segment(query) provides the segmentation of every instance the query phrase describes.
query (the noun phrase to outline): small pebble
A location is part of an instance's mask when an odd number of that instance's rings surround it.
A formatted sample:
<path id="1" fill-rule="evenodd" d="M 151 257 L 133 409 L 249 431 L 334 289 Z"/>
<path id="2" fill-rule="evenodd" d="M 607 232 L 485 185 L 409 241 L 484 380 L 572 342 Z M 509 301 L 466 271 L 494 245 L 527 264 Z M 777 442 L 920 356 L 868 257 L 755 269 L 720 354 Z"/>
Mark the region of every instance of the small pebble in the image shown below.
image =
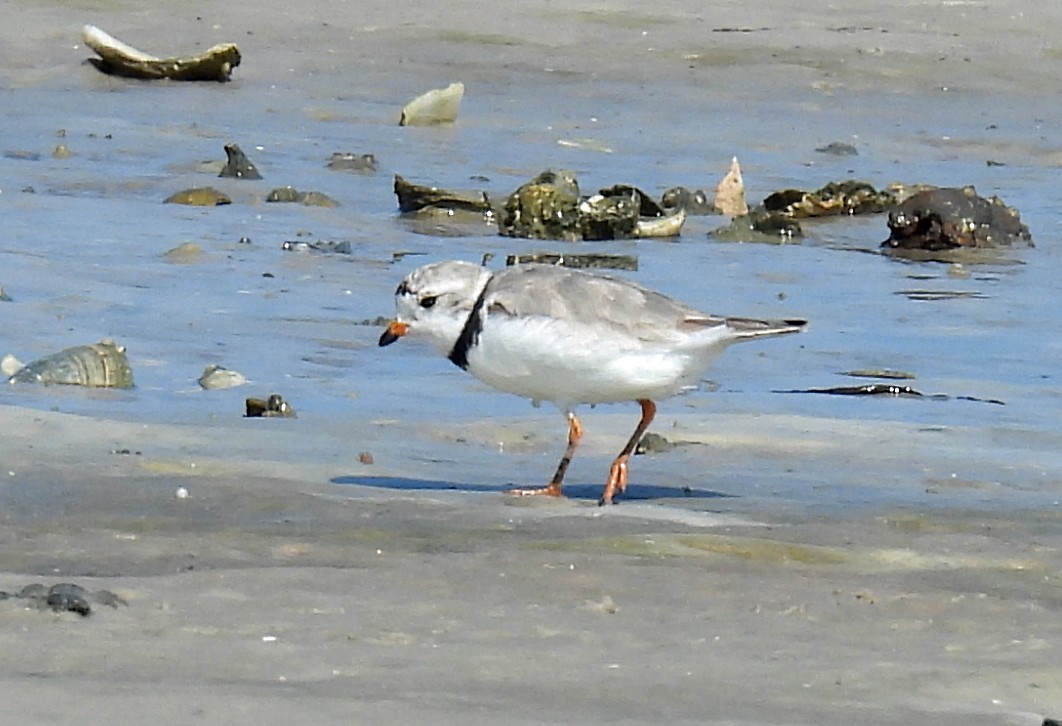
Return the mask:
<path id="1" fill-rule="evenodd" d="M 178 499 L 186 499 L 190 497 L 188 489 L 182 486 L 178 488 L 175 492 L 175 497 Z"/>

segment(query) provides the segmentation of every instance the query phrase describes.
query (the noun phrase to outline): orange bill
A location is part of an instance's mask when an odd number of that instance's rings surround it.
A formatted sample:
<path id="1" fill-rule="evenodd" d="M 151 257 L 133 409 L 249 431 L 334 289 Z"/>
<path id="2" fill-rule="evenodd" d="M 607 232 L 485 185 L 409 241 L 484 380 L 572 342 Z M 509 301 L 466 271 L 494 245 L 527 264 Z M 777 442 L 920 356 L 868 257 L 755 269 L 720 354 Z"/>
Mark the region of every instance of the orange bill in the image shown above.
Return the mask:
<path id="1" fill-rule="evenodd" d="M 395 342 L 401 337 L 407 334 L 408 330 L 408 324 L 397 320 L 393 320 L 382 334 L 379 340 L 379 346 L 383 347 L 391 344 Z"/>

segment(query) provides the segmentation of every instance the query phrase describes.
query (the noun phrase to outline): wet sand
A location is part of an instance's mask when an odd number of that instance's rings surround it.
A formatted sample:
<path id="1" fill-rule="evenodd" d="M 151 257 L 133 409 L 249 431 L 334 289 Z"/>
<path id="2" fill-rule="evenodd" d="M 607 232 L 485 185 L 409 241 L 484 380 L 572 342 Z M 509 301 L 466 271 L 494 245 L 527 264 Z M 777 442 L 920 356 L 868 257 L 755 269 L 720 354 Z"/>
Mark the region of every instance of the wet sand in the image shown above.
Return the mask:
<path id="1" fill-rule="evenodd" d="M 115 395 L 9 389 L 0 405 L 0 591 L 65 581 L 121 594 L 128 607 L 95 606 L 91 617 L 28 610 L 18 598 L 0 602 L 0 700 L 22 723 L 414 723 L 1012 724 L 1033 726 L 1062 713 L 1062 517 L 1055 389 L 1045 382 L 1047 402 L 1014 383 L 1003 423 L 973 406 L 902 416 L 812 416 L 798 402 L 764 392 L 794 385 L 776 369 L 839 368 L 852 341 L 819 321 L 818 339 L 750 351 L 725 373 L 722 394 L 669 401 L 657 429 L 684 447 L 633 461 L 631 495 L 615 508 L 594 506 L 607 462 L 635 421 L 629 406 L 587 412 L 588 433 L 566 501 L 524 500 L 502 495 L 505 485 L 551 470 L 564 429 L 556 412 L 523 408 L 452 373 L 436 375 L 427 352 L 410 347 L 353 370 L 331 360 L 370 353 L 377 329 L 348 322 L 388 314 L 397 271 L 379 262 L 393 248 L 430 245 L 396 225 L 386 175 L 360 203 L 381 206 L 377 219 L 350 202 L 340 222 L 311 217 L 253 222 L 189 214 L 143 242 L 164 249 L 216 223 L 215 267 L 255 294 L 235 332 L 218 323 L 236 356 L 242 338 L 263 347 L 262 313 L 281 292 L 256 288 L 268 268 L 291 290 L 314 289 L 320 297 L 289 295 L 274 366 L 292 377 L 258 368 L 259 385 L 208 398 L 175 393 L 159 382 L 212 360 L 211 322 L 152 332 L 136 286 L 167 285 L 168 269 L 135 257 L 83 270 L 87 282 L 10 327 L 12 348 L 42 354 L 60 347 L 55 318 L 87 339 L 121 315 L 137 356 L 139 392 Z M 169 9 L 0 3 L 21 25 L 4 40 L 0 86 L 9 109 L 54 90 L 138 110 L 116 127 L 135 140 L 174 137 L 167 150 L 147 153 L 123 139 L 119 164 L 186 158 L 221 142 L 218 119 L 261 118 L 269 168 L 296 167 L 369 137 L 381 156 L 422 149 L 407 136 L 374 136 L 416 92 L 457 80 L 487 88 L 479 121 L 507 128 L 517 112 L 505 89 L 522 88 L 537 98 L 555 82 L 574 103 L 644 91 L 612 124 L 643 128 L 664 98 L 682 109 L 718 97 L 720 117 L 758 123 L 781 97 L 817 116 L 836 92 L 932 98 L 953 83 L 966 95 L 941 103 L 951 113 L 1005 93 L 1009 118 L 1034 111 L 1057 77 L 1062 10 L 1019 3 L 848 3 L 843 10 L 778 1 L 748 8 L 733 2 L 706 10 L 684 3 L 560 6 L 544 1 L 488 11 L 469 1 L 404 9 L 383 3 L 219 8 L 201 2 Z M 166 127 L 126 85 L 84 66 L 77 32 L 86 22 L 159 54 L 236 40 L 246 55 L 231 84 L 188 102 L 211 123 L 182 117 Z M 324 235 L 353 220 L 383 241 L 363 254 L 376 265 L 325 268 L 303 259 L 266 260 L 226 243 L 247 228 L 256 241 L 309 221 Z M 728 141 L 705 115 L 686 132 L 708 158 L 724 158 L 744 143 L 760 166 L 821 141 L 796 117 L 789 136 Z M 422 174 L 464 183 L 482 154 L 500 186 L 538 171 L 535 159 L 510 163 L 494 146 L 472 146 L 425 157 Z M 1053 130 L 945 150 L 979 159 L 988 153 L 1053 174 Z M 762 269 L 733 251 L 735 314 L 775 310 L 747 289 L 802 289 L 801 274 Z M 298 420 L 244 420 L 225 414 L 265 386 L 281 385 L 300 411 Z M 171 166 L 165 179 L 92 180 L 93 196 L 156 196 L 196 174 Z M 557 127 L 543 130 L 551 112 L 536 104 L 523 143 L 600 135 L 557 108 Z M 24 299 L 74 278 L 43 261 L 32 277 L 0 280 Z M 51 198 L 19 196 L 0 179 L 13 234 Z M 76 223 L 76 177 L 60 185 L 54 229 L 99 234 Z M 981 394 L 982 380 L 947 366 L 932 383 Z M 601 176 L 620 174 L 632 157 L 601 154 L 583 162 Z M 36 143 L 47 153 L 57 127 L 102 124 L 92 117 L 46 121 Z M 677 159 L 673 178 L 710 181 L 703 163 Z M 174 300 L 156 314 L 179 320 L 185 300 Z M 190 348 L 184 359 L 159 343 L 170 336 Z M 875 326 L 871 301 L 847 304 Z M 143 90 L 164 105 L 180 88 Z M 656 287 L 683 277 L 648 269 Z M 1028 431 L 1026 409 L 1050 421 Z M 1041 231 L 1054 212 L 1032 210 Z M 460 243 L 466 256 L 491 239 Z M 110 223 L 120 238 L 126 207 Z M 7 262 L 34 256 L 4 248 Z M 245 105 L 225 111 L 233 89 Z M 643 250 L 674 260 L 681 250 Z"/>

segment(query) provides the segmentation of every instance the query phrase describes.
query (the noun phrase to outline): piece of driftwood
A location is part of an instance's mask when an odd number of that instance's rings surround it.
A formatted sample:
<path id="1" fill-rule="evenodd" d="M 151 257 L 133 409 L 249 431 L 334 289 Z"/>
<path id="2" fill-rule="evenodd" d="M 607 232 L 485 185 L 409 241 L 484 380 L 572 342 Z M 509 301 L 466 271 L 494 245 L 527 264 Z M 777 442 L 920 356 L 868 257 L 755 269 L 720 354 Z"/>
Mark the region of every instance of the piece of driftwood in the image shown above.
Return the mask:
<path id="1" fill-rule="evenodd" d="M 241 55 L 236 45 L 231 43 L 217 45 L 196 56 L 159 58 L 132 47 L 94 26 L 85 25 L 82 34 L 84 43 L 95 51 L 101 57 L 88 60 L 104 73 L 140 79 L 167 79 L 187 81 L 228 81 L 234 68 L 240 64 Z"/>

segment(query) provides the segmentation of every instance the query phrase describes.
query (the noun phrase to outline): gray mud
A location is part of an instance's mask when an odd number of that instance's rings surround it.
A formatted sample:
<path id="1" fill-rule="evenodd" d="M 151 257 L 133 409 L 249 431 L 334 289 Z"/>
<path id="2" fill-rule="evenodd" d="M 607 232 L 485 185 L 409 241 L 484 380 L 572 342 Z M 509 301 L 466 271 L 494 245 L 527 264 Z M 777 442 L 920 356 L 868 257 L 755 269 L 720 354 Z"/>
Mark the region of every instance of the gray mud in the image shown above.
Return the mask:
<path id="1" fill-rule="evenodd" d="M 11 22 L 0 47 L 0 266 L 2 350 L 26 361 L 109 337 L 127 347 L 137 386 L 129 391 L 7 385 L 0 400 L 0 590 L 66 581 L 124 596 L 130 607 L 59 616 L 0 601 L 0 698 L 24 723 L 300 723 L 308 720 L 401 723 L 1026 724 L 1061 715 L 1062 388 L 1058 171 L 1062 11 L 1053 4 L 950 2 L 813 4 L 776 0 L 767 3 L 521 4 L 517 9 L 470 3 L 165 4 L 0 2 Z M 609 463 L 637 420 L 633 405 L 581 411 L 587 437 L 569 472 L 570 500 L 528 501 L 503 496 L 506 486 L 543 484 L 561 451 L 566 424 L 557 412 L 491 391 L 416 345 L 375 346 L 398 280 L 427 260 L 557 251 L 638 255 L 637 280 L 713 313 L 811 320 L 808 334 L 733 348 L 714 366 L 702 390 L 662 403 L 654 430 L 682 446 L 633 460 L 630 494 L 615 508 L 594 507 Z M 1037 246 L 959 265 L 891 260 L 877 253 L 888 232 L 884 216 L 807 222 L 799 245 L 720 244 L 707 238 L 721 218 L 691 217 L 677 242 L 540 243 L 482 234 L 425 236 L 397 217 L 392 178 L 506 194 L 548 166 L 573 169 L 586 190 L 628 182 L 656 195 L 673 186 L 710 189 L 739 155 L 750 197 L 847 178 L 976 187 L 1018 209 Z M 86 22 L 159 56 L 236 41 L 245 59 L 228 84 L 145 83 L 103 76 L 88 63 L 78 33 Z M 778 392 L 851 385 L 852 369 L 907 370 L 916 389 L 948 400 L 807 395 Z M 467 86 L 458 121 L 452 128 L 399 128 L 398 112 L 410 98 L 456 80 Z M 298 419 L 244 419 L 244 399 L 277 393 L 294 406 Z M 222 208 L 163 205 L 172 192 L 211 184 L 233 200 Z M 326 193 L 339 207 L 265 204 L 268 190 L 286 185 Z M 264 179 L 218 179 L 229 141 L 244 148 Z M 248 385 L 204 392 L 195 381 L 209 363 L 242 372 Z M 325 168 L 334 152 L 376 155 L 379 171 L 353 175 Z M 350 255 L 283 251 L 289 240 L 349 242 Z M 834 141 L 855 145 L 859 155 L 836 157 L 814 151 Z M 187 242 L 203 250 L 193 257 L 165 255 Z"/>

